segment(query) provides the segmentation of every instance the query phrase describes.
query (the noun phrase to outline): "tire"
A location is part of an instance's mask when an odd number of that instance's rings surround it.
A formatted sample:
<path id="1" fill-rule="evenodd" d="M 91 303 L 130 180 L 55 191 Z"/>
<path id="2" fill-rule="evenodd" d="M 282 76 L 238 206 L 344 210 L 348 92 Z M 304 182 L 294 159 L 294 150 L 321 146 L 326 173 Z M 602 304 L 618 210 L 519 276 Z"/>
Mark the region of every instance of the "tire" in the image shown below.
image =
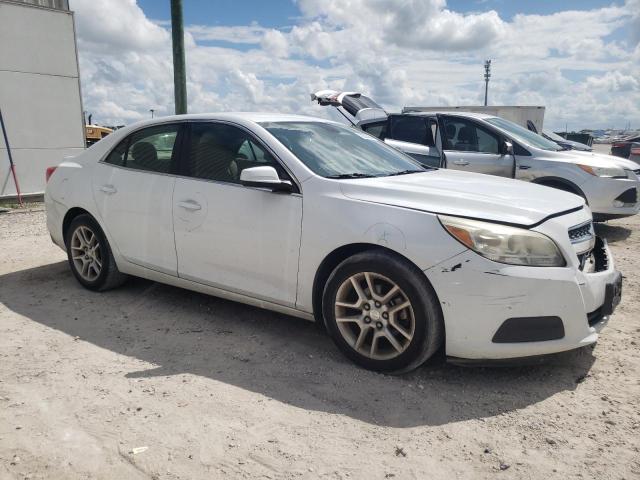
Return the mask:
<path id="1" fill-rule="evenodd" d="M 89 214 L 82 214 L 73 219 L 65 235 L 65 243 L 67 250 L 69 264 L 72 272 L 81 285 L 90 290 L 97 291 L 103 291 L 118 287 L 126 281 L 127 277 L 118 270 L 108 242 L 102 230 L 96 221 Z"/>
<path id="2" fill-rule="evenodd" d="M 322 305 L 323 317 L 327 330 L 340 350 L 355 363 L 367 369 L 389 373 L 403 373 L 417 368 L 436 352 L 444 341 L 444 326 L 442 312 L 435 292 L 422 271 L 405 259 L 380 250 L 371 250 L 354 255 L 340 263 L 330 275 L 324 288 Z M 371 295 L 371 283 L 376 294 Z"/>

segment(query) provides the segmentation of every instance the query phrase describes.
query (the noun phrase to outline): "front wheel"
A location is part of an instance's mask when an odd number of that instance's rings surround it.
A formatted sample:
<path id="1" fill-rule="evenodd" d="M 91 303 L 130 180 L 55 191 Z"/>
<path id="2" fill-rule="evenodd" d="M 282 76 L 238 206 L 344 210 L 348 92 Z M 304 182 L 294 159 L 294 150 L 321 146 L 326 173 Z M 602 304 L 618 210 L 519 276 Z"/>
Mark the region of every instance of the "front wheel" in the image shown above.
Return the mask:
<path id="1" fill-rule="evenodd" d="M 325 286 L 323 298 L 323 314 L 327 328 L 334 341 L 344 354 L 356 363 L 368 369 L 396 373 L 402 373 L 416 368 L 436 352 L 443 340 L 444 334 L 442 314 L 435 293 L 423 273 L 407 260 L 380 250 L 375 250 L 354 255 L 339 264 L 330 276 Z"/>
<path id="2" fill-rule="evenodd" d="M 78 216 L 73 219 L 66 233 L 66 244 L 69 264 L 75 277 L 85 288 L 98 291 L 114 288 L 124 283 L 127 277 L 118 270 L 106 237 L 97 223 L 91 216 L 84 214 Z"/>

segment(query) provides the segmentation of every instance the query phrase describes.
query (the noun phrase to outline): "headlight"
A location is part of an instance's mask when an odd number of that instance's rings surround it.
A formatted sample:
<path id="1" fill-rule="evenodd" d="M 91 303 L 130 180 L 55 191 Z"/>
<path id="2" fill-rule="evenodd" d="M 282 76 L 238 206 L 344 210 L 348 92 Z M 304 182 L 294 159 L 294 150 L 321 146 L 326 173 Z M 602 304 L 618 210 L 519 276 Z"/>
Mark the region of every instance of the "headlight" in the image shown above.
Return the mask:
<path id="1" fill-rule="evenodd" d="M 515 265 L 561 267 L 567 264 L 555 243 L 548 237 L 538 232 L 492 223 L 447 216 L 438 216 L 439 220 L 447 231 L 457 240 L 475 252 L 493 261 Z"/>
<path id="2" fill-rule="evenodd" d="M 584 171 L 590 174 L 590 175 L 607 178 L 627 178 L 627 174 L 624 169 L 615 167 L 594 167 L 586 165 L 578 164 L 577 166 Z"/>

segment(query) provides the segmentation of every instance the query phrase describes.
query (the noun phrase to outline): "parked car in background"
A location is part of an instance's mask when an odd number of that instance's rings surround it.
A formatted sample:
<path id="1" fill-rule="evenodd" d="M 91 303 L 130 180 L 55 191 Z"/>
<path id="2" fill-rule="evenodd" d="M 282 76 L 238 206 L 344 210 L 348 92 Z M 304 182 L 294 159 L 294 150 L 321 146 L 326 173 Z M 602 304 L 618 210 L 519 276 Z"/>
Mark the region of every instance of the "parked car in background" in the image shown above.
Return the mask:
<path id="1" fill-rule="evenodd" d="M 542 130 L 541 135 L 545 138 L 557 144 L 565 150 L 593 151 L 593 148 L 589 146 L 579 142 L 568 140 L 561 136 L 551 131 L 547 130 Z"/>
<path id="2" fill-rule="evenodd" d="M 611 155 L 623 158 L 629 159 L 632 153 L 631 150 L 634 143 L 639 145 L 640 141 L 640 135 L 633 135 L 635 136 L 630 136 L 614 141 L 611 146 Z M 633 155 L 638 155 L 637 150 Z M 637 148 L 637 146 L 633 148 Z"/>
<path id="3" fill-rule="evenodd" d="M 631 143 L 629 160 L 633 161 L 640 164 L 640 142 L 633 142 Z"/>
<path id="4" fill-rule="evenodd" d="M 640 210 L 640 164 L 612 156 L 574 150 L 566 151 L 556 144 L 529 130 L 502 118 L 479 113 L 463 112 L 412 112 L 401 114 L 389 114 L 371 99 L 356 92 L 340 92 L 325 90 L 312 94 L 312 100 L 324 106 L 334 106 L 342 109 L 354 125 L 383 140 L 388 144 L 410 155 L 425 165 L 500 176 L 532 182 L 577 194 L 585 199 L 593 212 L 594 219 L 598 221 L 634 215 Z"/>
<path id="5" fill-rule="evenodd" d="M 53 242 L 66 251 L 71 271 L 83 286 L 94 291 L 114 288 L 130 274 L 324 323 L 337 346 L 356 363 L 375 370 L 402 372 L 417 367 L 444 344 L 447 355 L 458 361 L 510 360 L 568 350 L 594 343 L 620 299 L 621 281 L 606 243 L 594 235 L 589 208 L 581 197 L 535 185 L 463 172 L 429 168 L 364 132 L 330 121 L 290 114 L 188 114 L 146 121 L 118 130 L 75 158 L 47 171 L 46 207 L 48 228 Z"/>

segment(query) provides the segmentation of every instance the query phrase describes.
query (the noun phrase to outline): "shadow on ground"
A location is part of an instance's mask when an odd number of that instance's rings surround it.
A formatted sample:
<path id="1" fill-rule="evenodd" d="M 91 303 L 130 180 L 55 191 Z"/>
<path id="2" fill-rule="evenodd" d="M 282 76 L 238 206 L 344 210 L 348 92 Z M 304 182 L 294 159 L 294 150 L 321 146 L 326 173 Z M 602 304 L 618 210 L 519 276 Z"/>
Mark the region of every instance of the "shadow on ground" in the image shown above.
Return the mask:
<path id="1" fill-rule="evenodd" d="M 626 240 L 631 234 L 631 229 L 622 226 L 609 224 L 605 223 L 594 223 L 594 229 L 596 234 L 601 237 L 606 238 L 607 242 L 612 244 Z"/>
<path id="2" fill-rule="evenodd" d="M 431 361 L 416 371 L 399 377 L 377 374 L 357 368 L 340 354 L 327 336 L 309 322 L 200 294 L 135 278 L 119 289 L 101 294 L 82 289 L 72 276 L 65 261 L 0 276 L 0 301 L 13 311 L 32 320 L 103 348 L 157 365 L 147 370 L 123 373 L 127 377 L 146 378 L 179 374 L 193 374 L 240 387 L 300 408 L 345 415 L 373 424 L 397 427 L 444 424 L 468 419 L 488 417 L 523 408 L 546 399 L 558 392 L 575 389 L 577 380 L 585 376 L 595 361 L 589 348 L 563 354 L 546 365 L 500 369 L 455 367 L 444 362 L 442 357 Z"/>

